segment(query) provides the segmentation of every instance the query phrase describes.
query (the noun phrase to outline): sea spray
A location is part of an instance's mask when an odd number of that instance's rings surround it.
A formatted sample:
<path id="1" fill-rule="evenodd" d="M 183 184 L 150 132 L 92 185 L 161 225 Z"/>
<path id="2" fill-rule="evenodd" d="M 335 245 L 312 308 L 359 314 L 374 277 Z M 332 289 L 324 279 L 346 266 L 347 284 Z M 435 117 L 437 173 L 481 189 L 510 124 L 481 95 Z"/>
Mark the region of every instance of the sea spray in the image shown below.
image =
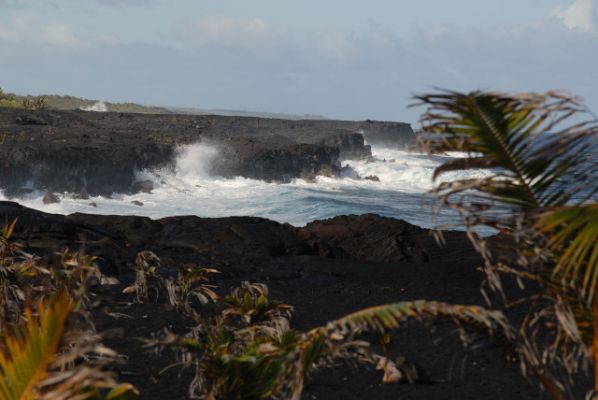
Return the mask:
<path id="1" fill-rule="evenodd" d="M 183 146 L 177 151 L 174 167 L 152 171 L 139 171 L 137 178 L 141 180 L 150 179 L 155 184 L 152 193 L 122 194 L 113 194 L 111 198 L 95 197 L 85 200 L 66 195 L 59 204 L 44 205 L 40 195 L 17 200 L 27 206 L 55 213 L 85 212 L 99 214 L 126 214 L 143 215 L 155 218 L 176 215 L 196 215 L 204 217 L 221 217 L 235 215 L 259 216 L 300 226 L 314 220 L 332 217 L 336 215 L 374 213 L 403 219 L 424 227 L 436 224 L 458 223 L 462 220 L 451 210 L 444 210 L 434 222 L 431 217 L 431 199 L 426 193 L 432 186 L 433 170 L 444 161 L 460 156 L 458 154 L 430 157 L 424 154 L 397 150 L 373 148 L 374 161 L 343 161 L 358 174 L 342 178 L 318 177 L 313 183 L 298 179 L 286 184 L 271 183 L 239 177 L 226 179 L 210 175 L 211 164 L 218 156 L 218 148 L 205 143 Z M 446 179 L 467 177 L 472 178 L 483 177 L 485 173 L 473 170 L 462 172 L 452 172 L 446 175 Z M 360 179 L 356 177 L 377 176 L 379 181 Z M 143 207 L 133 205 L 132 201 L 143 202 Z"/>
<path id="2" fill-rule="evenodd" d="M 98 101 L 92 105 L 84 107 L 79 108 L 84 111 L 97 112 L 108 112 L 108 108 L 105 102 L 101 101 Z"/>
<path id="3" fill-rule="evenodd" d="M 202 181 L 210 176 L 211 166 L 212 163 L 218 155 L 218 151 L 216 147 L 208 144 L 200 143 L 183 146 L 177 150 L 175 173 L 181 178 L 191 183 Z"/>

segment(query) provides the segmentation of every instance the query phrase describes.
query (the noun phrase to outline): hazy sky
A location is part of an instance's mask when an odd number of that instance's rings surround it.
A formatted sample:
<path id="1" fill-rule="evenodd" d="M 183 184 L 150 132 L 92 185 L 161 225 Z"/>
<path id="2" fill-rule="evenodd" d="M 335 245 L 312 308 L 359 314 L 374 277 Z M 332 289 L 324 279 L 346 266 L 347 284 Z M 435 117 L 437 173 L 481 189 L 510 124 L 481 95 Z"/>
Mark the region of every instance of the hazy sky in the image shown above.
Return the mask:
<path id="1" fill-rule="evenodd" d="M 584 97 L 589 107 L 598 113 L 598 20 L 595 7 L 597 0 L 362 0 L 0 0 L 0 88 L 22 94 L 57 93 L 115 101 L 130 101 L 148 104 L 295 113 L 312 113 L 347 119 L 381 119 L 415 122 L 420 110 L 407 108 L 413 94 L 429 91 L 434 87 L 464 90 L 481 88 L 511 91 L 541 91 L 560 88 Z"/>

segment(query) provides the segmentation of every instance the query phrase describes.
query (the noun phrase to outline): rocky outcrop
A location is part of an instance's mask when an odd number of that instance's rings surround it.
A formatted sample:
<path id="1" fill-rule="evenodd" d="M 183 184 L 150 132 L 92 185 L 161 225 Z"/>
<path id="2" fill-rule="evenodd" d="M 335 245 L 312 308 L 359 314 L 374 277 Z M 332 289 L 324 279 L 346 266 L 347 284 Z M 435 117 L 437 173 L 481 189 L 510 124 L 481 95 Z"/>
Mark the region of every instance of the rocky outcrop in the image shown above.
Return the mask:
<path id="1" fill-rule="evenodd" d="M 0 221 L 18 219 L 16 235 L 25 241 L 28 248 L 37 253 L 49 254 L 67 247 L 77 252 L 83 242 L 86 252 L 100 257 L 100 264 L 106 273 L 116 273 L 134 260 L 137 253 L 143 250 L 151 250 L 173 264 L 188 262 L 222 266 L 244 265 L 249 266 L 266 265 L 274 259 L 285 256 L 314 256 L 326 258 L 382 262 L 428 261 L 428 256 L 423 241 L 427 235 L 427 231 L 403 221 L 371 214 L 360 216 L 345 216 L 311 223 L 302 228 L 254 217 L 202 218 L 194 216 L 171 217 L 155 220 L 146 217 L 126 216 L 108 216 L 77 213 L 65 216 L 45 213 L 24 207 L 12 202 L 0 202 Z"/>
<path id="2" fill-rule="evenodd" d="M 274 144 L 238 138 L 231 138 L 222 142 L 215 142 L 218 149 L 218 155 L 212 162 L 210 166 L 210 174 L 215 175 L 229 177 L 241 176 L 254 179 L 269 181 L 288 182 L 295 178 L 301 178 L 309 180 L 314 179 L 316 175 L 336 176 L 340 173 L 339 154 L 338 148 L 330 146 L 307 144 Z"/>
<path id="3" fill-rule="evenodd" d="M 142 181 L 137 181 L 133 183 L 132 188 L 131 188 L 134 193 L 140 193 L 138 192 L 147 193 L 151 193 L 154 188 L 153 182 L 149 180 L 144 180 Z"/>
<path id="4" fill-rule="evenodd" d="M 362 121 L 314 120 L 284 120 L 274 119 L 230 117 L 216 117 L 213 127 L 219 126 L 223 130 L 236 137 L 270 138 L 282 143 L 287 142 L 316 143 L 327 137 L 342 134 L 358 134 L 363 136 L 369 145 L 400 149 L 414 146 L 416 139 L 415 135 L 410 125 L 406 123 L 368 120 Z"/>
<path id="5" fill-rule="evenodd" d="M 39 189 L 49 192 L 67 192 L 91 195 L 110 195 L 115 192 L 130 193 L 132 184 L 135 180 L 135 173 L 142 169 L 164 166 L 172 163 L 174 152 L 174 144 L 167 139 L 158 139 L 143 131 L 122 131 L 114 127 L 109 123 L 105 124 L 87 119 L 83 112 L 44 112 L 38 117 L 48 121 L 47 125 L 22 125 L 17 121 L 22 121 L 24 117 L 14 110 L 0 109 L 0 130 L 3 134 L 3 142 L 0 146 L 0 188 L 9 196 L 18 194 L 24 184 L 28 183 Z M 115 120 L 119 120 L 121 116 L 113 115 Z"/>
<path id="6" fill-rule="evenodd" d="M 319 141 L 318 144 L 331 147 L 338 148 L 339 150 L 339 160 L 366 160 L 372 158 L 371 145 L 365 145 L 364 137 L 358 133 L 346 132 L 348 133 L 341 133 L 329 136 Z"/>
<path id="7" fill-rule="evenodd" d="M 30 183 L 34 188 L 50 192 L 84 193 L 89 196 L 136 192 L 148 188 L 134 186 L 136 173 L 141 170 L 172 167 L 177 148 L 181 145 L 207 141 L 220 147 L 222 153 L 209 168 L 213 174 L 227 177 L 240 176 L 271 181 L 285 182 L 298 177 L 312 179 L 319 174 L 336 176 L 340 173 L 339 159 L 366 159 L 372 156 L 369 144 L 396 147 L 406 146 L 413 141 L 413 133 L 407 124 L 368 121 L 364 122 L 321 120 L 299 121 L 241 117 L 104 113 L 88 113 L 81 111 L 57 111 L 27 112 L 11 109 L 0 109 L 0 128 L 2 143 L 0 149 L 0 188 L 10 197 L 23 192 L 25 183 Z"/>
<path id="8" fill-rule="evenodd" d="M 380 182 L 380 178 L 378 176 L 374 175 L 370 175 L 363 178 L 363 179 L 375 182 Z"/>
<path id="9" fill-rule="evenodd" d="M 299 236 L 318 254 L 323 257 L 351 259 L 380 262 L 428 261 L 428 256 L 421 239 L 427 235 L 425 230 L 401 220 L 387 218 L 372 214 L 358 216 L 341 216 L 321 221 L 315 221 L 299 230 Z"/>
<path id="10" fill-rule="evenodd" d="M 57 194 L 49 192 L 45 194 L 42 200 L 43 204 L 49 204 L 60 203 L 60 198 Z"/>
<path id="11" fill-rule="evenodd" d="M 416 142 L 416 137 L 414 132 L 410 125 L 405 123 L 391 122 L 380 122 L 368 120 L 365 123 L 361 124 L 359 130 L 364 136 L 368 144 L 379 147 L 402 149 L 406 149 L 415 146 Z"/>

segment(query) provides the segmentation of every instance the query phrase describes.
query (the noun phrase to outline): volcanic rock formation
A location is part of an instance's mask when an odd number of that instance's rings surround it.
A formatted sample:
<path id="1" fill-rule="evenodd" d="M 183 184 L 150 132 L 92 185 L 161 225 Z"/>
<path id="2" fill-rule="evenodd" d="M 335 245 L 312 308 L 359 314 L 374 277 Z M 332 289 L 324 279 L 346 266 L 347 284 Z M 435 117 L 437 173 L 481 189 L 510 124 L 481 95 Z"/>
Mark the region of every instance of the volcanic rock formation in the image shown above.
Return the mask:
<path id="1" fill-rule="evenodd" d="M 128 114 L 116 113 L 93 113 L 81 111 L 49 111 L 33 112 L 11 109 L 0 109 L 0 189 L 10 196 L 17 196 L 32 187 L 49 192 L 66 192 L 108 196 L 115 192 L 126 193 L 134 191 L 135 174 L 140 170 L 173 167 L 175 155 L 181 146 L 201 142 L 215 146 L 220 151 L 210 167 L 210 174 L 228 177 L 239 176 L 270 181 L 287 182 L 295 178 L 313 179 L 317 175 L 337 176 L 341 170 L 340 159 L 368 159 L 371 155 L 370 144 L 392 147 L 405 147 L 413 143 L 414 135 L 408 124 L 368 121 L 364 122 L 321 120 L 296 121 L 246 117 Z"/>

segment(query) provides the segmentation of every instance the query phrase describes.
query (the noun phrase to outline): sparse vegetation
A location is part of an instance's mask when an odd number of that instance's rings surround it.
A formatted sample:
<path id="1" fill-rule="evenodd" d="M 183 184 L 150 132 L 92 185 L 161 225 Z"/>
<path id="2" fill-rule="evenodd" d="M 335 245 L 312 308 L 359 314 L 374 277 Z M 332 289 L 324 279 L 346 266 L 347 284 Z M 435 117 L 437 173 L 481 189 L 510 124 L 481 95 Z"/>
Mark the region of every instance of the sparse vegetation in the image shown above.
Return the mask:
<path id="1" fill-rule="evenodd" d="M 0 87 L 0 107 L 23 108 L 36 111 L 43 109 L 68 110 L 76 110 L 89 107 L 93 107 L 99 101 L 95 100 L 84 99 L 72 96 L 46 95 L 33 96 L 31 95 L 18 95 L 11 93 L 5 93 Z M 104 102 L 106 108 L 110 111 L 128 113 L 136 113 L 167 114 L 172 112 L 167 109 L 162 107 L 147 106 L 133 103 L 120 103 Z"/>
<path id="2" fill-rule="evenodd" d="M 0 398 L 8 400 L 41 399 L 66 399 L 125 400 L 135 397 L 137 390 L 129 384 L 119 385 L 104 367 L 118 360 L 118 354 L 102 345 L 87 311 L 93 295 L 89 289 L 101 276 L 94 264 L 92 258 L 66 252 L 59 254 L 52 265 L 43 265 L 38 258 L 22 251 L 21 245 L 12 238 L 16 223 L 5 223 L 0 233 Z"/>
<path id="3" fill-rule="evenodd" d="M 129 102 L 122 103 L 103 101 L 102 104 L 106 106 L 107 111 L 125 113 L 158 114 L 216 115 L 282 119 L 299 120 L 322 120 L 326 119 L 324 116 L 312 114 L 297 115 L 284 113 L 253 112 L 244 110 L 203 109 L 190 107 L 167 107 L 146 105 Z M 38 96 L 26 95 L 6 94 L 0 90 L 0 107 L 22 108 L 35 109 L 45 108 L 57 110 L 75 110 L 91 108 L 98 104 L 99 100 L 89 99 L 66 95 L 53 95 L 47 94 Z"/>
<path id="4" fill-rule="evenodd" d="M 148 346 L 163 350 L 165 346 L 180 348 L 180 361 L 183 366 L 195 368 L 195 376 L 189 387 L 189 396 L 210 399 L 300 399 L 306 379 L 314 369 L 335 367 L 339 361 L 351 361 L 377 367 L 384 372 L 383 382 L 388 383 L 417 380 L 416 372 L 401 370 L 404 366 L 375 353 L 368 342 L 359 338 L 365 331 L 380 332 L 397 329 L 409 320 L 424 320 L 447 318 L 463 328 L 473 328 L 477 331 L 482 330 L 487 336 L 504 335 L 510 338 L 514 336 L 501 314 L 475 306 L 450 305 L 443 303 L 419 301 L 390 304 L 359 311 L 304 333 L 293 330 L 290 323 L 292 307 L 269 299 L 267 287 L 262 284 L 244 282 L 240 287 L 233 289 L 228 296 L 215 298 L 214 303 L 217 311 L 213 314 L 204 315 L 186 336 L 177 336 L 165 331 L 158 339 L 147 340 Z"/>
<path id="5" fill-rule="evenodd" d="M 75 110 L 92 107 L 98 103 L 98 100 L 87 99 L 71 96 L 49 95 L 44 95 L 46 102 L 48 108 L 59 110 Z M 163 107 L 150 106 L 127 102 L 128 103 L 103 102 L 103 103 L 108 111 L 127 113 L 156 114 L 167 114 L 171 112 Z"/>
<path id="6" fill-rule="evenodd" d="M 5 93 L 0 87 L 0 107 L 23 108 L 33 110 L 40 110 L 46 108 L 46 96 L 18 96 L 14 94 L 10 93 Z"/>

